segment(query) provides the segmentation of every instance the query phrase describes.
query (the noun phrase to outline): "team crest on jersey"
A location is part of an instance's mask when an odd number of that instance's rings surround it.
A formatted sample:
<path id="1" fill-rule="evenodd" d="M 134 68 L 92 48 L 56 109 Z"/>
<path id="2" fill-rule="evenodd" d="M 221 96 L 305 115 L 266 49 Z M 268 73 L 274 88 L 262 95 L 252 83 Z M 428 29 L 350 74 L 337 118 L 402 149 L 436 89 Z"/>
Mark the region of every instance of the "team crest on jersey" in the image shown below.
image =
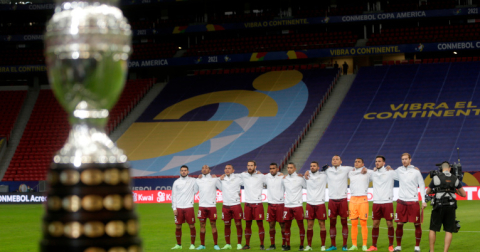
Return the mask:
<path id="1" fill-rule="evenodd" d="M 393 218 L 393 213 L 390 213 L 390 217 Z"/>
<path id="2" fill-rule="evenodd" d="M 262 218 L 262 214 L 259 214 L 259 218 Z"/>
<path id="3" fill-rule="evenodd" d="M 214 217 L 215 218 L 217 218 L 217 214 L 215 212 Z"/>
<path id="4" fill-rule="evenodd" d="M 368 214 L 365 214 L 365 218 L 369 217 L 368 216 Z"/>

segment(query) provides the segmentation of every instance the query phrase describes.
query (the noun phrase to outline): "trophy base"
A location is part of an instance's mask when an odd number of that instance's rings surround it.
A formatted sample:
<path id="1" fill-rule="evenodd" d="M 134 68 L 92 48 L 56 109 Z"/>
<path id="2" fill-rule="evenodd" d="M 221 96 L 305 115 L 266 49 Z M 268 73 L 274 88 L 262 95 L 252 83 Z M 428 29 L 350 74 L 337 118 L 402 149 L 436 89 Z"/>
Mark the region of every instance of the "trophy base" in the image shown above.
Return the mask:
<path id="1" fill-rule="evenodd" d="M 141 241 L 138 237 L 139 228 L 138 219 L 134 211 L 133 197 L 130 188 L 129 166 L 125 163 L 107 164 L 83 164 L 79 167 L 69 164 L 53 164 L 48 174 L 48 181 L 49 187 L 47 195 L 46 213 L 43 218 L 43 238 L 40 251 L 45 252 L 57 251 L 80 252 L 141 252 Z"/>

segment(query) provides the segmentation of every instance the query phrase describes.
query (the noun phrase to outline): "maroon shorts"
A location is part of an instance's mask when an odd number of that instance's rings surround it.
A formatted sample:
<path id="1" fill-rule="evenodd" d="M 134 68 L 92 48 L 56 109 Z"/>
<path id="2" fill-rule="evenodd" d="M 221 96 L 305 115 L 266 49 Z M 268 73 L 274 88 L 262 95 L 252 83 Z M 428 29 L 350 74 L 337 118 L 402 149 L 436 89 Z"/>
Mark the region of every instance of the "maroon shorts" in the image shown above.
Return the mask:
<path id="1" fill-rule="evenodd" d="M 348 209 L 348 203 L 347 198 L 343 198 L 345 199 L 330 199 L 328 204 L 329 214 L 329 218 L 335 218 L 339 215 L 340 217 L 344 218 L 348 217 L 349 214 Z"/>
<path id="2" fill-rule="evenodd" d="M 197 218 L 198 218 L 200 222 L 205 222 L 207 218 L 211 220 L 212 221 L 217 219 L 217 208 L 215 207 L 199 207 Z"/>
<path id="3" fill-rule="evenodd" d="M 244 220 L 248 221 L 257 220 L 264 220 L 264 210 L 263 203 L 245 203 L 244 212 Z"/>
<path id="4" fill-rule="evenodd" d="M 327 219 L 326 210 L 325 204 L 315 205 L 306 204 L 306 210 L 305 219 L 312 220 L 317 219 L 321 220 L 325 220 Z"/>
<path id="5" fill-rule="evenodd" d="M 267 222 L 277 222 L 282 223 L 284 222 L 283 218 L 284 208 L 284 204 L 268 204 L 267 217 Z"/>
<path id="6" fill-rule="evenodd" d="M 222 219 L 225 223 L 226 224 L 230 224 L 231 219 L 237 220 L 241 220 L 243 217 L 243 213 L 242 208 L 240 204 L 237 205 L 229 206 L 227 206 L 223 205 L 222 210 Z"/>
<path id="7" fill-rule="evenodd" d="M 372 219 L 375 220 L 380 220 L 383 218 L 384 218 L 388 221 L 389 221 L 393 220 L 394 214 L 393 207 L 393 203 L 388 203 L 378 204 L 374 203 L 373 206 L 372 215 Z"/>
<path id="8" fill-rule="evenodd" d="M 193 207 L 191 208 L 177 208 L 177 216 L 175 216 L 175 224 L 179 225 L 183 223 L 194 224 L 195 222 L 195 218 L 194 209 Z"/>
<path id="9" fill-rule="evenodd" d="M 397 204 L 395 218 L 395 222 L 399 222 L 403 223 L 408 222 L 417 223 L 421 223 L 419 202 L 417 201 L 408 202 L 400 200 L 397 200 Z"/>
<path id="10" fill-rule="evenodd" d="M 291 208 L 285 207 L 284 210 L 283 217 L 285 221 L 289 221 L 294 219 L 297 220 L 303 220 L 304 218 L 304 212 L 303 207 L 295 207 Z"/>

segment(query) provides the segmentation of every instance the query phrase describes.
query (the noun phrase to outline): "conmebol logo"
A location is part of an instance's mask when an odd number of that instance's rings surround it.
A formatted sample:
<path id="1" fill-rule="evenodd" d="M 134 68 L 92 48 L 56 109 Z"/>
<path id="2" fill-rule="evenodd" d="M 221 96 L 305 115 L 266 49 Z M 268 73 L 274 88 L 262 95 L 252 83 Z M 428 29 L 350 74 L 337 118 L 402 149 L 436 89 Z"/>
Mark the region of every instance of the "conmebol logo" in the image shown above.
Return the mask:
<path id="1" fill-rule="evenodd" d="M 0 203 L 38 203 L 45 202 L 47 198 L 46 196 L 26 195 L 0 195 Z"/>

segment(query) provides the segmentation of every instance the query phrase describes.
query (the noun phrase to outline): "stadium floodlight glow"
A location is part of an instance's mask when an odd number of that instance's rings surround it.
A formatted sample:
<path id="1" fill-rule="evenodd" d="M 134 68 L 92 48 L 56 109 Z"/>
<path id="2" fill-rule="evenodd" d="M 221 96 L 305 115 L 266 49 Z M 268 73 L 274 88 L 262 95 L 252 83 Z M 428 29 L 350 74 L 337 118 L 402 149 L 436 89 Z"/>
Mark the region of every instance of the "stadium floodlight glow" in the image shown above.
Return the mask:
<path id="1" fill-rule="evenodd" d="M 455 51 L 452 53 L 456 55 L 458 53 Z"/>

